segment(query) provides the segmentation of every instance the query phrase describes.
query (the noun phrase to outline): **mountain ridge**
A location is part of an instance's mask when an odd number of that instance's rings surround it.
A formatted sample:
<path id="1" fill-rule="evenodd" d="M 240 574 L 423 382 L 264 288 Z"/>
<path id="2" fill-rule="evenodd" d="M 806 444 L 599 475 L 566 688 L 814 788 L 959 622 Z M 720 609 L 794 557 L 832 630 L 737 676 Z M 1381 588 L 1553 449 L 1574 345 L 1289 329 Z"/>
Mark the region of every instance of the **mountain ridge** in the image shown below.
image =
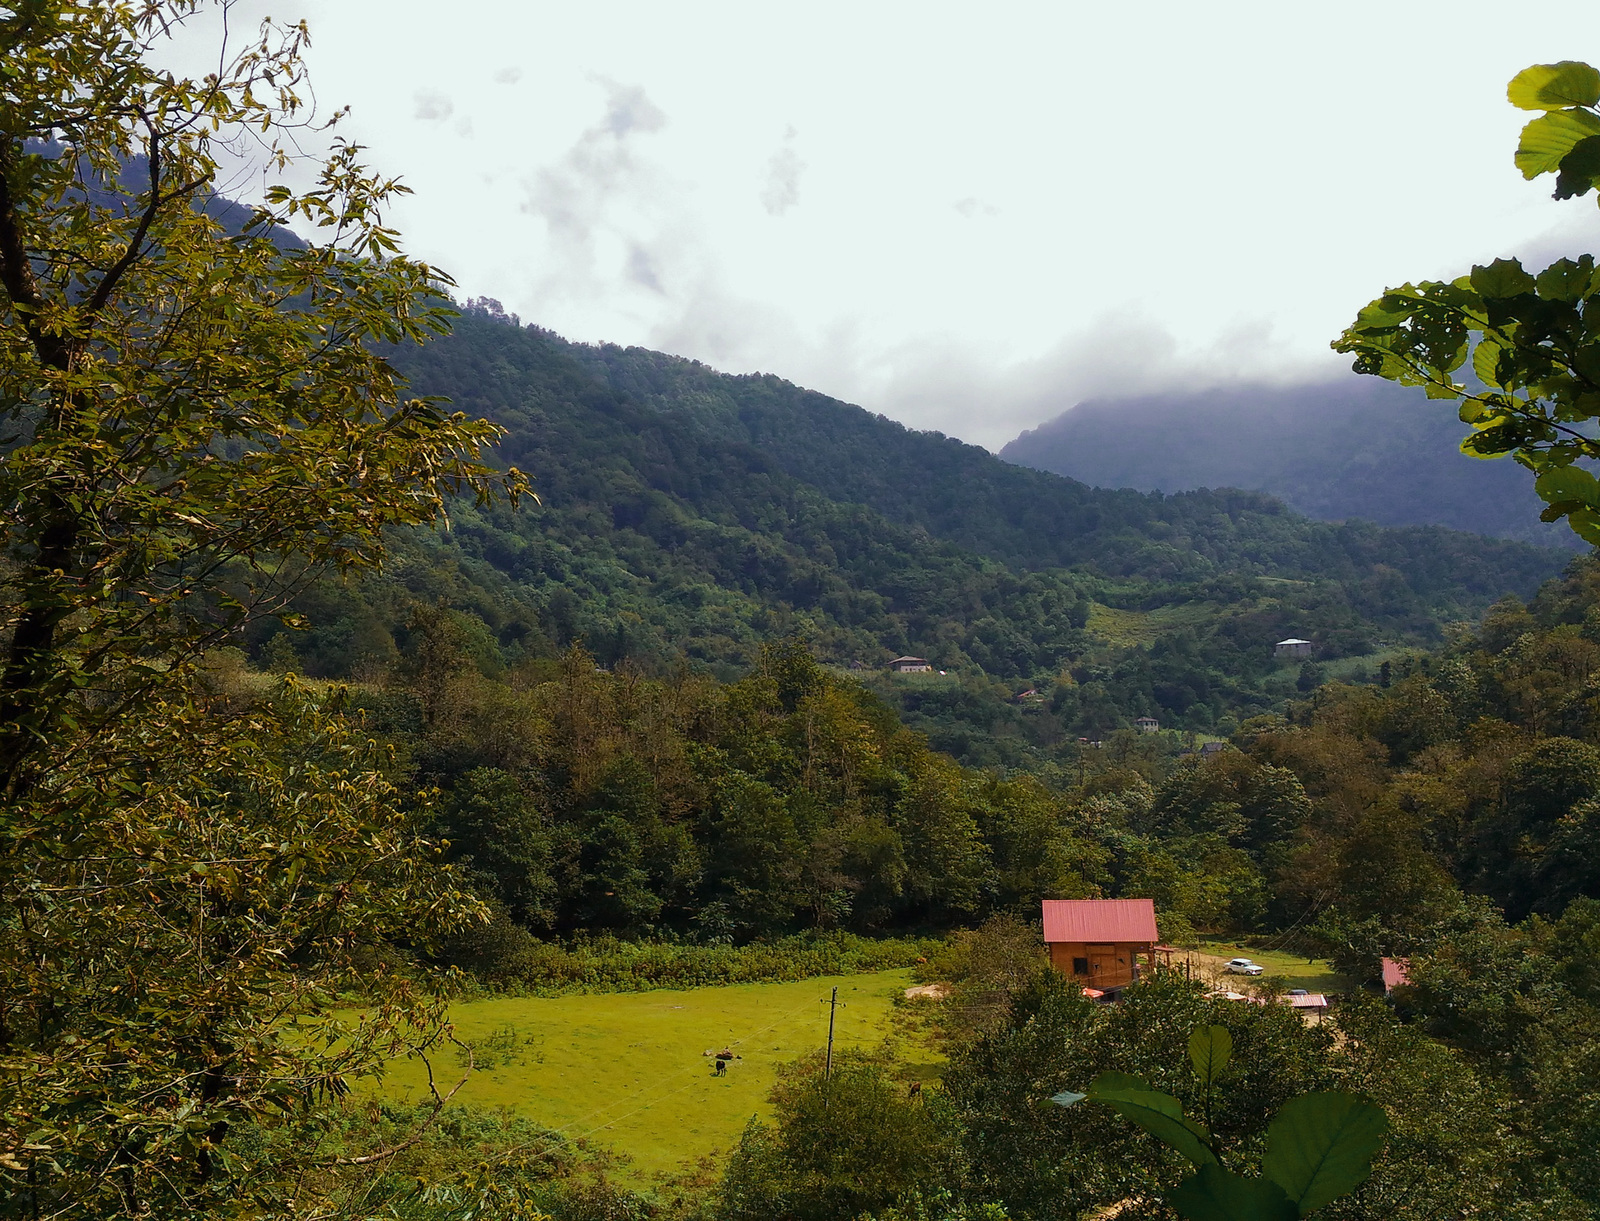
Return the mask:
<path id="1" fill-rule="evenodd" d="M 1382 525 L 1437 525 L 1576 551 L 1584 546 L 1564 526 L 1539 522 L 1541 504 L 1526 473 L 1512 463 L 1472 459 L 1458 453 L 1463 428 L 1454 413 L 1427 399 L 1420 389 L 1350 375 L 1338 380 L 1285 387 L 1246 385 L 1195 392 L 1089 400 L 1012 440 L 998 452 L 1004 460 L 1106 487 L 1175 491 L 1200 488 L 1235 487 L 1262 491 L 1317 520 L 1366 519 Z"/>
<path id="2" fill-rule="evenodd" d="M 646 349 L 576 344 L 474 309 L 458 320 L 452 335 L 390 355 L 415 394 L 436 395 L 506 428 L 498 459 L 533 473 L 542 505 L 453 505 L 448 531 L 406 535 L 384 577 L 356 590 L 326 584 L 303 604 L 312 630 L 272 639 L 264 628 L 249 644 L 329 678 L 409 664 L 420 606 L 446 606 L 483 667 L 503 670 L 583 642 L 604 666 L 625 660 L 653 671 L 686 664 L 729 678 L 747 672 L 768 642 L 801 635 L 819 660 L 857 672 L 939 747 L 970 763 L 1036 766 L 1082 736 L 1099 736 L 1148 713 L 1169 726 L 1200 731 L 1284 706 L 1307 676 L 1273 657 L 1272 642 L 1293 635 L 1316 641 L 1319 664 L 1337 662 L 1346 676 L 1372 672 L 1395 649 L 1426 647 L 1506 593 L 1531 593 L 1565 558 L 1553 550 L 1442 529 L 1309 521 L 1263 493 L 1107 491 L 1007 463 L 976 446 L 909 428 L 771 376 L 736 376 Z M 949 678 L 898 684 L 881 671 L 892 655 L 928 656 Z"/>

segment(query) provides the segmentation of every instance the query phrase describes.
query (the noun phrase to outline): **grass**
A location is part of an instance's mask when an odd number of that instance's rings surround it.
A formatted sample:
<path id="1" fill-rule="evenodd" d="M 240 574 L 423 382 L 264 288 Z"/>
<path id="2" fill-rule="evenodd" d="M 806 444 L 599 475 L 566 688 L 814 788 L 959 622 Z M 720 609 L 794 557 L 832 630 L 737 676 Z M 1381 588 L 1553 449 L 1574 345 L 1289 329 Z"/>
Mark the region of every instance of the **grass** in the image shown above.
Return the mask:
<path id="1" fill-rule="evenodd" d="M 1205 604 L 1185 603 L 1159 607 L 1149 611 L 1121 609 L 1094 602 L 1091 607 L 1086 627 L 1090 634 L 1110 644 L 1124 646 L 1150 643 L 1168 632 L 1203 621 L 1215 613 L 1215 608 Z"/>
<path id="2" fill-rule="evenodd" d="M 1303 988 L 1315 992 L 1345 992 L 1355 985 L 1349 977 L 1335 972 L 1331 964 L 1322 960 L 1308 960 L 1303 956 L 1280 950 L 1258 949 L 1232 943 L 1206 940 L 1201 942 L 1199 947 L 1203 952 L 1224 958 L 1247 957 L 1264 968 L 1264 977 L 1280 978 L 1287 988 Z"/>
<path id="3" fill-rule="evenodd" d="M 778 1066 L 826 1045 L 830 989 L 837 984 L 841 1006 L 836 1015 L 835 1047 L 878 1047 L 895 1032 L 893 999 L 911 982 L 909 969 L 788 982 L 620 994 L 501 998 L 458 1003 L 450 1009 L 458 1037 L 471 1046 L 480 1065 L 455 1100 L 484 1107 L 505 1107 L 574 1138 L 589 1138 L 631 1158 L 617 1178 L 640 1188 L 672 1176 L 694 1160 L 730 1149 L 752 1115 L 764 1115 Z M 383 1092 L 400 1102 L 426 1098 L 426 1072 L 418 1061 L 399 1061 L 392 1065 Z M 740 1056 L 719 1079 L 704 1052 L 727 1046 Z M 449 1062 L 434 1067 L 445 1088 L 460 1077 L 460 1066 Z M 911 1046 L 909 1059 L 931 1061 L 934 1053 Z"/>
<path id="4" fill-rule="evenodd" d="M 1403 658 L 1416 653 L 1414 648 L 1395 646 L 1370 653 L 1331 661 L 1323 664 L 1328 679 L 1344 681 L 1354 676 L 1364 676 L 1370 679 L 1375 674 L 1384 661 L 1397 662 Z"/>

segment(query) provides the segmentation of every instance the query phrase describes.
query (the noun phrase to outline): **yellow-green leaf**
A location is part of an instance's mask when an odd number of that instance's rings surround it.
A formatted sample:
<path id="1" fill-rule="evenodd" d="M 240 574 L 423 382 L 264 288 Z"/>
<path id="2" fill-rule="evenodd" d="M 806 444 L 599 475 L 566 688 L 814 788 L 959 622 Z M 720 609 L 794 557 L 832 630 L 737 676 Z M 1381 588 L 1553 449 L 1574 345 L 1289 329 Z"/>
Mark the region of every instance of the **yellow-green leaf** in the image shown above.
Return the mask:
<path id="1" fill-rule="evenodd" d="M 1531 121 L 1524 127 L 1514 160 L 1526 179 L 1531 179 L 1543 173 L 1557 171 L 1562 160 L 1581 139 L 1600 133 L 1600 117 L 1583 110 L 1561 110 L 1545 114 Z"/>
<path id="2" fill-rule="evenodd" d="M 1581 61 L 1562 61 L 1554 64 L 1534 65 L 1517 74 L 1508 84 L 1507 97 L 1512 105 L 1522 109 L 1551 111 L 1583 106 L 1594 106 L 1600 99 L 1600 71 Z"/>

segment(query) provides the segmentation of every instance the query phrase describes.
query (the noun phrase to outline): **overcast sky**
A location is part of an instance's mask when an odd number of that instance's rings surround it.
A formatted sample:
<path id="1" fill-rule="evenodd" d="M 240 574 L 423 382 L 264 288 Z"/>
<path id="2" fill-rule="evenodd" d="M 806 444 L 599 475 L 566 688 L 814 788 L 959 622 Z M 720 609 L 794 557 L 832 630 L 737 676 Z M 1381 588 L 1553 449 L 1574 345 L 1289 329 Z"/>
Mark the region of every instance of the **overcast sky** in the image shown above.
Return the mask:
<path id="1" fill-rule="evenodd" d="M 348 130 L 416 191 L 395 217 L 412 252 L 450 271 L 462 288 L 571 338 L 649 345 L 733 371 L 768 371 L 906 421 L 995 447 L 1086 397 L 1242 380 L 1323 379 L 1344 366 L 1326 347 L 1357 309 L 1389 284 L 1461 273 L 1471 262 L 1514 253 L 1533 261 L 1594 249 L 1600 216 L 1591 200 L 1553 203 L 1550 178 L 1527 184 L 1510 162 L 1523 116 L 1504 102 L 1504 82 L 1528 63 L 1600 57 L 1600 9 L 1589 3 L 1107 3 L 620 3 L 529 0 L 303 0 L 265 5 L 243 11 L 310 19 L 313 75 L 322 105 L 351 104 Z"/>

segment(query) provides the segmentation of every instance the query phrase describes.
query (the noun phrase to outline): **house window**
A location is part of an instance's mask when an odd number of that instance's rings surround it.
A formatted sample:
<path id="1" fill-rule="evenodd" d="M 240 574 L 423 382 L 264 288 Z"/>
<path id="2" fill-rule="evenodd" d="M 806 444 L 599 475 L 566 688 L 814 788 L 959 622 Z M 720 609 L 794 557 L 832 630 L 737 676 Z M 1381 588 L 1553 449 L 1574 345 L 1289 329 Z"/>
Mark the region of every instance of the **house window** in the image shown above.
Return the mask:
<path id="1" fill-rule="evenodd" d="M 1073 957 L 1073 973 L 1079 975 L 1087 975 L 1089 972 L 1089 961 L 1087 957 Z"/>

